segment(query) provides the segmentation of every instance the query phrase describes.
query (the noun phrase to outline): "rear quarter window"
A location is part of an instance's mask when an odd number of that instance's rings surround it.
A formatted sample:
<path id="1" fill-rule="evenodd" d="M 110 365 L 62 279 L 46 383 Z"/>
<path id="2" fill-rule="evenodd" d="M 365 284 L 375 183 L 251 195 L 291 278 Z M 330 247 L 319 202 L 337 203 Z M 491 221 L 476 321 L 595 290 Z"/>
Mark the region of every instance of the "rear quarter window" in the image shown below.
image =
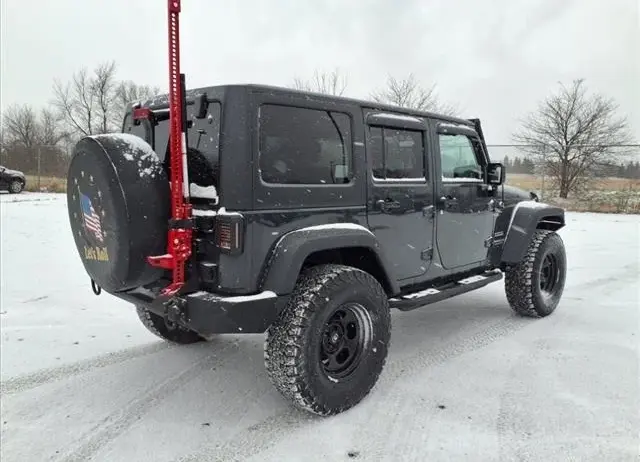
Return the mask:
<path id="1" fill-rule="evenodd" d="M 261 177 L 265 183 L 278 184 L 345 184 L 350 182 L 352 173 L 351 138 L 351 121 L 348 115 L 340 112 L 267 104 L 260 106 L 259 119 L 260 135 L 259 158 Z"/>
<path id="2" fill-rule="evenodd" d="M 216 185 L 218 174 L 220 146 L 220 128 L 221 106 L 220 102 L 211 102 L 208 106 L 207 114 L 205 118 L 197 118 L 192 113 L 187 112 L 188 119 L 190 123 L 188 130 L 188 145 L 189 181 L 203 186 Z"/>

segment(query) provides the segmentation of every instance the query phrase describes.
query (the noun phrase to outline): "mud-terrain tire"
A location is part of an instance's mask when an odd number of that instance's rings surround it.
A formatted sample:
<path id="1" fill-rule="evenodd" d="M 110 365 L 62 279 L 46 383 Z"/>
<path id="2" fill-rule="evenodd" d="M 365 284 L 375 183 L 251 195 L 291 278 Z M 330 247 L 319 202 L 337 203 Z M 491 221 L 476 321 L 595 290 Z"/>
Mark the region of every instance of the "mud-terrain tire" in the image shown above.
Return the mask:
<path id="1" fill-rule="evenodd" d="M 178 344 L 191 344 L 205 341 L 205 339 L 195 332 L 177 325 L 172 325 L 166 321 L 163 317 L 151 312 L 145 308 L 140 306 L 136 306 L 137 315 L 143 324 L 151 333 L 164 340 Z"/>
<path id="2" fill-rule="evenodd" d="M 512 309 L 519 315 L 538 318 L 547 316 L 554 312 L 561 298 L 564 288 L 566 277 L 566 255 L 563 241 L 557 233 L 547 230 L 538 230 L 533 235 L 525 255 L 519 264 L 507 267 L 505 273 L 505 290 L 508 301 Z"/>
<path id="3" fill-rule="evenodd" d="M 146 257 L 166 253 L 166 242 L 170 208 L 169 183 L 163 164 L 149 144 L 141 138 L 131 134 L 116 133 L 84 137 L 76 144 L 69 168 L 67 182 L 67 199 L 69 220 L 78 253 L 89 276 L 101 287 L 111 294 L 135 288 L 158 281 L 166 272 L 148 264 Z"/>
<path id="4" fill-rule="evenodd" d="M 268 375 L 275 388 L 298 408 L 319 415 L 331 415 L 340 413 L 356 405 L 371 391 L 383 369 L 387 356 L 391 325 L 388 298 L 380 284 L 373 276 L 359 269 L 340 265 L 319 265 L 303 272 L 286 306 L 275 323 L 268 330 L 265 345 L 265 364 Z"/>
<path id="5" fill-rule="evenodd" d="M 20 180 L 16 179 L 12 180 L 10 184 L 8 189 L 11 194 L 17 194 L 21 193 L 24 187 L 24 183 Z"/>

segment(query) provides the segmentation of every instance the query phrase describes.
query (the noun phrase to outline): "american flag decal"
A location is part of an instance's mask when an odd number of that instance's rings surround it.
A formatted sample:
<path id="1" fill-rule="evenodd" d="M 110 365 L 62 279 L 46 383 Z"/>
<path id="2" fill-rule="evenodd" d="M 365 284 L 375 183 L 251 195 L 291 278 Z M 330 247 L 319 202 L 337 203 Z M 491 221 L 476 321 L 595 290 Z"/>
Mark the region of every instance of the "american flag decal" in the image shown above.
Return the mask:
<path id="1" fill-rule="evenodd" d="M 103 242 L 104 238 L 103 233 L 101 228 L 101 224 L 99 216 L 96 212 L 93 206 L 89 197 L 85 195 L 80 192 L 80 199 L 81 207 L 83 215 L 83 219 L 84 225 L 87 231 L 93 234 L 98 241 Z"/>

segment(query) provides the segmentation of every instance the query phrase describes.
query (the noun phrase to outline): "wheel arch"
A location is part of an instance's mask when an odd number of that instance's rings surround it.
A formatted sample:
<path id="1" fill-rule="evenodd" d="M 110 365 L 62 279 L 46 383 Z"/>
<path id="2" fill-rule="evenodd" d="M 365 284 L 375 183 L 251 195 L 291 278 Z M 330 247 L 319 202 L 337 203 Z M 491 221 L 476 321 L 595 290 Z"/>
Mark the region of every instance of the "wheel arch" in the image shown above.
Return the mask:
<path id="1" fill-rule="evenodd" d="M 322 264 L 335 263 L 351 266 L 367 272 L 379 281 L 388 296 L 399 293 L 399 287 L 381 247 L 374 235 L 364 226 L 351 223 L 339 223 L 328 225 L 312 226 L 287 233 L 275 244 L 269 260 L 262 271 L 261 290 L 270 290 L 280 294 L 287 294 L 292 292 L 301 272 L 310 267 Z"/>
<path id="2" fill-rule="evenodd" d="M 524 256 L 536 230 L 557 231 L 565 226 L 565 210 L 559 207 L 532 201 L 522 201 L 515 205 L 510 216 L 508 224 L 504 225 L 507 220 L 503 220 L 503 225 L 507 229 L 496 230 L 496 234 L 502 232 L 504 236 L 504 242 L 498 255 L 493 255 L 494 263 L 513 264 L 520 262 Z"/>

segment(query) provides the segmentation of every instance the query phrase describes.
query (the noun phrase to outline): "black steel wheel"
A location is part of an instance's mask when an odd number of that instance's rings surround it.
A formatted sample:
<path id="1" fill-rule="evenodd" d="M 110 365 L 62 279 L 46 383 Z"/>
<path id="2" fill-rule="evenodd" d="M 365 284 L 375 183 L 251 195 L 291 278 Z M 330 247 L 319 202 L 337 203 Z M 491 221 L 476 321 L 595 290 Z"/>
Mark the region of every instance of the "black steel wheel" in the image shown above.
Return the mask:
<path id="1" fill-rule="evenodd" d="M 371 318 L 366 310 L 362 305 L 355 303 L 350 303 L 334 309 L 325 325 L 321 337 L 321 350 L 320 359 L 323 369 L 327 376 L 336 379 L 344 378 L 357 369 L 364 352 L 369 347 L 373 328 Z"/>
<path id="2" fill-rule="evenodd" d="M 554 294 L 554 290 L 559 281 L 560 273 L 557 259 L 554 254 L 546 254 L 543 259 L 539 273 L 539 287 L 542 293 L 548 296 L 552 296 Z"/>
<path id="3" fill-rule="evenodd" d="M 313 267 L 302 274 L 287 305 L 276 322 L 269 328 L 265 345 L 265 363 L 268 375 L 277 390 L 298 408 L 320 415 L 331 415 L 345 411 L 360 402 L 370 391 L 376 383 L 385 363 L 390 335 L 390 316 L 387 296 L 379 282 L 371 275 L 356 268 L 332 264 Z"/>
<path id="4" fill-rule="evenodd" d="M 520 315 L 532 317 L 545 317 L 554 312 L 563 294 L 566 276 L 566 255 L 563 241 L 557 233 L 547 230 L 537 230 L 534 234 L 522 261 L 518 264 L 507 268 L 505 276 L 505 289 L 508 301 L 513 310 Z"/>

